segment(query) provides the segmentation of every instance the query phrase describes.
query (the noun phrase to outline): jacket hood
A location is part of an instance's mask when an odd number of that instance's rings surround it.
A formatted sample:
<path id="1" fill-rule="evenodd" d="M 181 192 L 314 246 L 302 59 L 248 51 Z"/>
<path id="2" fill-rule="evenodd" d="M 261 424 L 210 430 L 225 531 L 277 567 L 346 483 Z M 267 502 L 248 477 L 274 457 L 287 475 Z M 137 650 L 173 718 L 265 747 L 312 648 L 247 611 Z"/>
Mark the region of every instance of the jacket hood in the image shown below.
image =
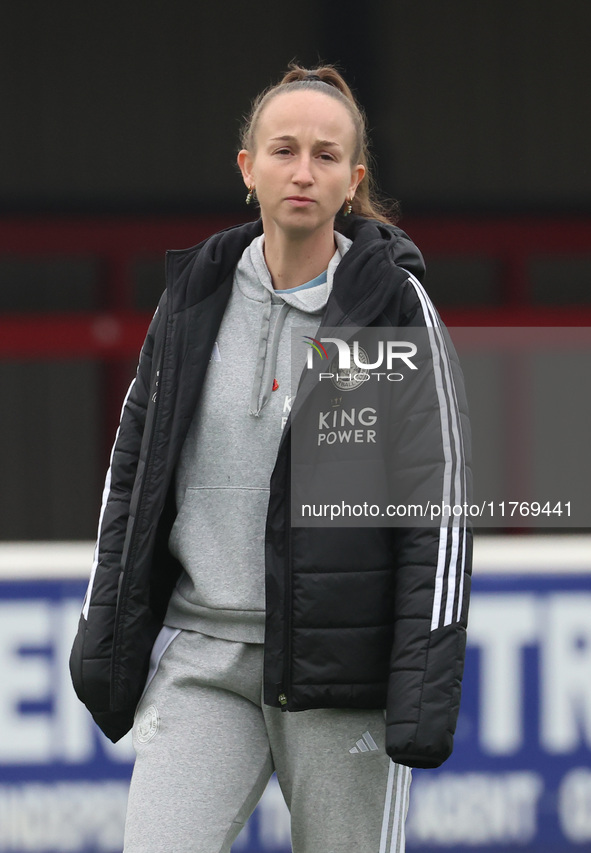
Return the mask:
<path id="1" fill-rule="evenodd" d="M 182 250 L 169 250 L 167 253 L 168 281 L 174 281 L 174 291 L 169 297 L 173 313 L 207 298 L 229 277 L 244 251 L 257 236 L 263 233 L 261 219 L 254 222 L 231 227 L 215 234 L 193 247 Z"/>
<path id="2" fill-rule="evenodd" d="M 351 214 L 341 232 L 354 242 L 336 270 L 332 297 L 348 322 L 352 325 L 378 313 L 382 304 L 388 301 L 392 294 L 391 288 L 383 285 L 387 281 L 400 282 L 404 276 L 397 274 L 398 269 L 411 273 L 422 283 L 425 275 L 425 264 L 420 251 L 405 232 L 395 226 Z M 173 266 L 174 274 L 169 278 L 175 281 L 175 292 L 171 296 L 172 312 L 207 297 L 229 276 L 244 251 L 256 236 L 263 233 L 261 219 L 254 222 L 232 227 L 216 234 L 194 247 L 184 250 L 172 250 L 167 253 L 167 263 Z"/>
<path id="3" fill-rule="evenodd" d="M 423 284 L 425 276 L 425 265 L 423 257 L 418 248 L 407 234 L 397 226 L 384 224 L 376 220 L 371 220 L 358 216 L 351 216 L 347 218 L 344 228 L 338 228 L 345 236 L 354 241 L 359 239 L 365 245 L 373 244 L 376 251 L 385 251 L 396 265 L 401 267 L 410 272 Z"/>
<path id="4" fill-rule="evenodd" d="M 421 253 L 408 236 L 399 228 L 354 215 L 344 234 L 354 242 L 338 267 L 335 277 L 331 303 L 323 320 L 323 325 L 364 325 L 373 321 L 395 295 L 397 288 L 399 292 L 411 273 L 420 281 L 424 280 L 425 266 Z"/>

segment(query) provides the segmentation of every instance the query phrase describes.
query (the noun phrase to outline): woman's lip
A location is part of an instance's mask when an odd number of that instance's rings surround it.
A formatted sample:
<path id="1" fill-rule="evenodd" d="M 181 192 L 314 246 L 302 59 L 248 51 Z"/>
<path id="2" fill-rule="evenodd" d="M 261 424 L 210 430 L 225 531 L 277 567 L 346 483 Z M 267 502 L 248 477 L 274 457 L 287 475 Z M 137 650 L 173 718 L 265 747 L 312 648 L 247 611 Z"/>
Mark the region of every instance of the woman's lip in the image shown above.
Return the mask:
<path id="1" fill-rule="evenodd" d="M 306 197 L 302 197 L 292 196 L 285 199 L 288 201 L 295 204 L 307 204 L 314 203 L 314 199 Z"/>

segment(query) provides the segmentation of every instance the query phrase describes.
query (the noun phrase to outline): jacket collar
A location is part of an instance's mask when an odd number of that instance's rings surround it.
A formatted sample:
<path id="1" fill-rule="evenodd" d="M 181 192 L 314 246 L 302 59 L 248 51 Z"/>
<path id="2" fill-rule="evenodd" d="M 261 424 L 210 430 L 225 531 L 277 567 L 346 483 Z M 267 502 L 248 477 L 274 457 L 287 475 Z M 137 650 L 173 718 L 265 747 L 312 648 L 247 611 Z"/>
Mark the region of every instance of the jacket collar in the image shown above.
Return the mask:
<path id="1" fill-rule="evenodd" d="M 186 250 L 170 250 L 166 253 L 169 294 L 169 304 L 173 313 L 189 307 L 205 299 L 226 282 L 244 251 L 256 236 L 263 233 L 261 219 L 257 221 L 232 227 L 219 232 L 197 245 Z"/>
<path id="2" fill-rule="evenodd" d="M 332 299 L 323 318 L 323 325 L 329 326 L 346 325 L 362 327 L 369 324 L 380 314 L 412 270 L 422 279 L 424 272 L 424 265 L 421 254 L 404 232 L 394 226 L 387 226 L 375 221 L 356 216 L 346 229 L 346 236 L 353 240 L 353 244 L 339 265 L 335 275 Z M 400 266 L 401 261 L 406 262 L 404 267 Z"/>
<path id="3" fill-rule="evenodd" d="M 339 265 L 335 274 L 333 289 L 322 322 L 326 326 L 348 325 L 363 326 L 375 319 L 394 295 L 395 291 L 408 277 L 408 269 L 421 280 L 425 271 L 421 254 L 405 233 L 398 228 L 356 216 L 352 216 L 341 231 L 354 242 Z M 245 249 L 262 231 L 261 219 L 254 222 L 232 227 L 216 234 L 194 247 L 184 250 L 174 250 L 167 253 L 168 280 L 175 284 L 169 298 L 172 312 L 176 312 L 204 300 L 226 281 Z"/>

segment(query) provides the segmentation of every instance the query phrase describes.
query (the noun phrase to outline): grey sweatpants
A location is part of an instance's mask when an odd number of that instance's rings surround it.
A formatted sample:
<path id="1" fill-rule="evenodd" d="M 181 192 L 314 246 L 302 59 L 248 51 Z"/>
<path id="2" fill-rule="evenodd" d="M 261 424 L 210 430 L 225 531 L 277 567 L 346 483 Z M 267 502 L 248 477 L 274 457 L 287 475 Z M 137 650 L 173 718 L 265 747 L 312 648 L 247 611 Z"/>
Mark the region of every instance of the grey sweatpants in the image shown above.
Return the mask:
<path id="1" fill-rule="evenodd" d="M 263 793 L 274 770 L 291 814 L 292 844 L 295 853 L 403 853 L 410 770 L 391 761 L 384 750 L 385 721 L 383 711 L 325 709 L 291 713 L 261 703 L 263 646 L 217 639 L 194 632 L 164 628 L 154 648 L 148 685 L 138 707 L 133 733 L 137 757 L 132 779 L 126 824 L 124 853 L 227 853 Z"/>

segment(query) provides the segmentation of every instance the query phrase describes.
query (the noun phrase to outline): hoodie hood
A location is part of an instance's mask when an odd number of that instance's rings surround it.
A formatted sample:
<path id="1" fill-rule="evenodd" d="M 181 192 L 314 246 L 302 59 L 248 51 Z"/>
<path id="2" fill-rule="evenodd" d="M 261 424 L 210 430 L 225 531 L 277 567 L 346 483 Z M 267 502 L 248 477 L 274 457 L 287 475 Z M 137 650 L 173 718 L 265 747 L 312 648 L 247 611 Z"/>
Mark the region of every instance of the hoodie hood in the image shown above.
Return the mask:
<path id="1" fill-rule="evenodd" d="M 325 281 L 311 288 L 289 292 L 274 289 L 271 277 L 264 256 L 264 235 L 257 236 L 243 253 L 236 267 L 234 275 L 234 286 L 247 299 L 243 306 L 248 307 L 248 300 L 261 303 L 261 321 L 249 412 L 257 418 L 270 399 L 273 389 L 279 345 L 288 314 L 294 309 L 309 317 L 312 324 L 324 310 L 331 292 L 334 275 L 342 258 L 351 245 L 351 241 L 335 231 L 336 250 L 328 265 Z"/>

